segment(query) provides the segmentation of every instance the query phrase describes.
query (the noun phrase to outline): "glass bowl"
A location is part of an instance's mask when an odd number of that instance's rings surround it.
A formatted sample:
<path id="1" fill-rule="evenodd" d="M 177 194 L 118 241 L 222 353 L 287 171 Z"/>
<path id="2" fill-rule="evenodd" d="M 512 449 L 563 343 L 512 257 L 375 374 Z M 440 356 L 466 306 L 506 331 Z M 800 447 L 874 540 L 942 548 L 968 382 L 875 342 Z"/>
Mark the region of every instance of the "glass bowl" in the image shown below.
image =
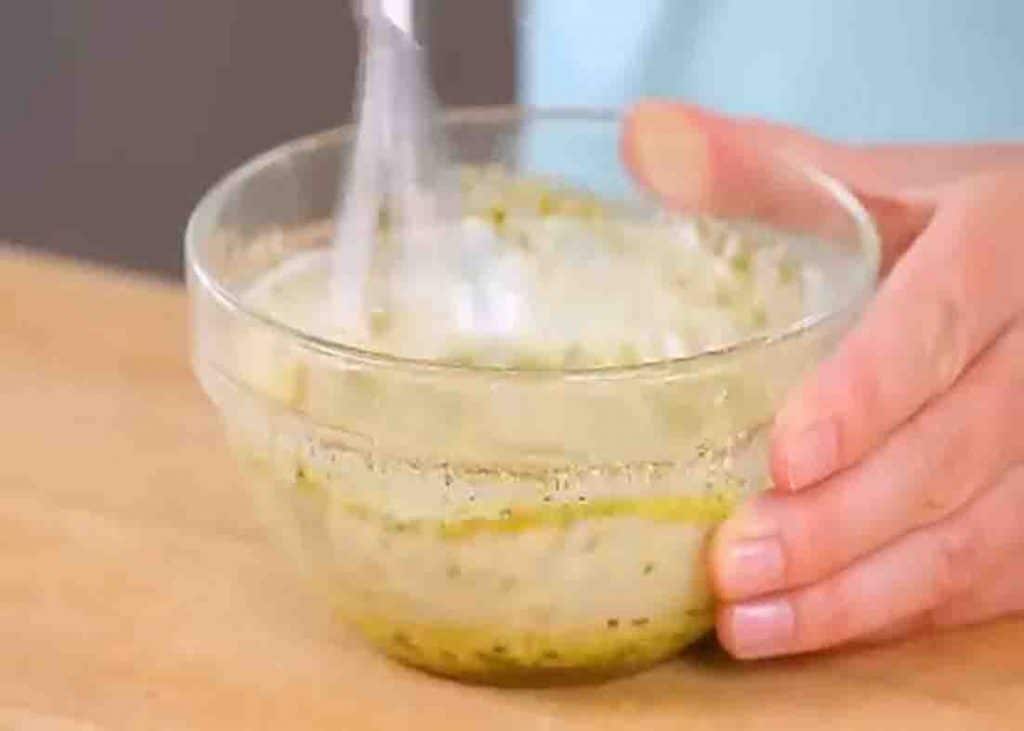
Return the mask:
<path id="1" fill-rule="evenodd" d="M 187 228 L 186 249 L 194 368 L 220 413 L 232 446 L 248 469 L 248 482 L 268 527 L 342 619 L 391 656 L 422 669 L 475 682 L 537 685 L 633 672 L 675 654 L 713 627 L 714 603 L 705 566 L 707 538 L 743 497 L 768 487 L 767 432 L 782 398 L 835 344 L 858 314 L 876 281 L 879 246 L 874 226 L 855 198 L 826 176 L 777 159 L 745 182 L 741 225 L 770 224 L 786 241 L 823 261 L 816 310 L 790 327 L 696 356 L 633 366 L 571 370 L 516 370 L 403 359 L 362 350 L 295 329 L 244 303 L 249 284 L 292 254 L 329 244 L 325 229 L 308 226 L 331 218 L 353 131 L 349 127 L 296 140 L 250 161 L 218 183 L 199 204 Z M 659 208 L 633 182 L 619 155 L 620 119 L 610 111 L 490 108 L 455 110 L 444 121 L 458 163 L 507 165 L 514 173 L 553 175 L 644 211 Z"/>

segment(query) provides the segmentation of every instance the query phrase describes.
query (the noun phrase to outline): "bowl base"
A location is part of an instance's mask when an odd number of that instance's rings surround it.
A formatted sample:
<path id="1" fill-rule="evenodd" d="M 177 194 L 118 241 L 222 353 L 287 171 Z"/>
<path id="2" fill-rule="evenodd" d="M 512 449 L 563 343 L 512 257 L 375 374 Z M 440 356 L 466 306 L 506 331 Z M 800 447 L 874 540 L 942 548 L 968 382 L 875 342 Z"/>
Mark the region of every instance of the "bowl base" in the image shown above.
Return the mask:
<path id="1" fill-rule="evenodd" d="M 580 629 L 561 632 L 515 631 L 503 626 L 495 629 L 403 622 L 338 612 L 341 622 L 353 627 L 375 647 L 402 664 L 439 676 L 472 684 L 514 687 L 540 687 L 600 682 L 639 672 L 675 655 L 707 634 L 713 625 L 713 609 L 681 611 L 672 617 L 593 629 Z"/>

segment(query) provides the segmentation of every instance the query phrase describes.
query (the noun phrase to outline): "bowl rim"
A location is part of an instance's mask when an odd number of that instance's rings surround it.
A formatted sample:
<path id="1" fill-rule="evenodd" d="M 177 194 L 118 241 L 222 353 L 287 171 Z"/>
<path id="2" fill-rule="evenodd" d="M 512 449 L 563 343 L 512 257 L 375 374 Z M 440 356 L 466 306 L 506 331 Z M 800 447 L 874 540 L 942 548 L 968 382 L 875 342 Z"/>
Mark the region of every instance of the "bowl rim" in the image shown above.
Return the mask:
<path id="1" fill-rule="evenodd" d="M 853 313 L 872 294 L 880 271 L 881 241 L 877 225 L 864 205 L 842 182 L 818 169 L 776 153 L 779 163 L 791 167 L 825 192 L 854 220 L 867 265 L 851 296 L 832 307 L 805 316 L 782 329 L 755 334 L 725 345 L 682 356 L 637 364 L 578 368 L 525 368 L 457 363 L 393 355 L 344 344 L 286 324 L 247 305 L 203 266 L 199 236 L 200 221 L 220 204 L 242 181 L 305 150 L 336 144 L 341 145 L 354 134 L 354 125 L 350 123 L 295 138 L 264 151 L 239 164 L 209 187 L 191 212 L 184 233 L 185 267 L 191 290 L 193 280 L 231 313 L 280 334 L 307 351 L 370 367 L 452 375 L 568 381 L 603 381 L 681 377 L 749 351 L 773 348 Z M 588 106 L 559 106 L 543 107 L 509 104 L 450 108 L 441 115 L 444 125 L 505 123 L 519 121 L 580 121 L 620 123 L 626 109 Z"/>

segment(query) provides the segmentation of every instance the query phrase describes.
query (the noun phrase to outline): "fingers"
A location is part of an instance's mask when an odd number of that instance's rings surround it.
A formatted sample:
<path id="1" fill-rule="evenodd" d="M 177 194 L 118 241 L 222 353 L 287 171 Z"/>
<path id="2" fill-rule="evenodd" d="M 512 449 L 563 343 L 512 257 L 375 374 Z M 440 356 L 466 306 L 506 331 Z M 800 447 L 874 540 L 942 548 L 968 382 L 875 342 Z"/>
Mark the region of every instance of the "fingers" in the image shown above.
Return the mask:
<path id="1" fill-rule="evenodd" d="M 1018 554 L 1024 547 L 1024 483 L 1016 470 L 960 511 L 940 523 L 918 530 L 820 583 L 745 603 L 722 606 L 717 617 L 720 642 L 734 655 L 745 658 L 763 657 L 804 652 L 841 644 L 871 634 L 956 600 L 977 586 L 977 579 L 1007 556 Z"/>
<path id="2" fill-rule="evenodd" d="M 988 621 L 1013 614 L 1024 612 L 1024 581 L 1020 580 L 1021 563 L 1024 558 L 1019 552 L 1010 555 L 989 570 L 983 580 L 971 591 L 957 596 L 929 613 L 927 623 L 929 627 L 940 628 L 973 624 Z M 1016 477 L 1018 489 L 1024 489 L 1024 471 L 1018 470 Z"/>
<path id="3" fill-rule="evenodd" d="M 622 138 L 622 155 L 635 178 L 677 210 L 723 217 L 751 218 L 792 232 L 837 239 L 851 237 L 852 219 L 836 206 L 831 194 L 814 182 L 794 163 L 809 164 L 846 182 L 871 214 L 884 241 L 883 263 L 887 268 L 926 225 L 934 210 L 931 200 L 897 196 L 890 185 L 885 192 L 872 177 L 872 188 L 862 185 L 873 168 L 855 150 L 786 128 L 761 122 L 745 122 L 718 116 L 701 109 L 670 102 L 649 102 L 635 106 L 625 122 Z"/>
<path id="4" fill-rule="evenodd" d="M 712 574 L 719 597 L 733 602 L 818 581 L 913 529 L 939 521 L 955 511 L 999 477 L 1013 463 L 1024 460 L 1024 324 L 1008 329 L 978 360 L 952 390 L 933 401 L 863 460 L 810 490 L 795 493 L 778 491 L 758 496 L 718 529 L 712 547 Z"/>
<path id="5" fill-rule="evenodd" d="M 936 608 L 899 621 L 887 627 L 858 639 L 858 643 L 873 644 L 891 641 L 898 638 L 935 630 L 975 624 L 1024 613 L 1024 582 L 1018 579 L 1021 565 L 1024 560 L 1024 553 L 1019 551 L 1010 553 L 986 571 L 972 588 Z M 1024 473 L 1018 469 L 1016 479 L 1020 485 L 1024 481 Z"/>
<path id="6" fill-rule="evenodd" d="M 853 332 L 788 401 L 778 415 L 773 436 L 772 471 L 776 486 L 793 490 L 815 484 L 856 462 L 933 397 L 949 388 L 982 349 L 996 337 L 1024 307 L 1024 288 L 1020 284 L 1020 272 L 1024 271 L 1024 247 L 1019 245 L 1019 230 L 1024 221 L 1019 192 L 1024 189 L 1024 174 L 993 176 L 967 182 L 943 206 L 912 249 L 897 264 Z"/>
<path id="7" fill-rule="evenodd" d="M 713 129 L 716 136 L 743 138 L 763 149 L 774 149 L 806 162 L 859 189 L 884 194 L 910 189 L 930 189 L 991 170 L 1024 164 L 1024 145 L 1016 143 L 941 145 L 852 145 L 832 143 L 794 128 L 761 120 L 721 116 L 694 105 L 665 101 L 647 101 L 636 105 L 627 119 L 626 136 L 641 131 L 639 127 L 632 129 L 628 125 L 636 120 L 668 114 L 686 120 L 697 128 Z"/>

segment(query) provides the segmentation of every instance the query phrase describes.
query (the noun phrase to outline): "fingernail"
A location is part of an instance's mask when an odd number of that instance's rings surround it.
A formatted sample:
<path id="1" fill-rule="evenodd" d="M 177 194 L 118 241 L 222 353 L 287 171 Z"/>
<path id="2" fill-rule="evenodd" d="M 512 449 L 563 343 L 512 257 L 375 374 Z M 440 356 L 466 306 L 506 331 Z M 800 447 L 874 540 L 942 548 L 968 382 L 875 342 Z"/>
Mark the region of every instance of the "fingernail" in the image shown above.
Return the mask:
<path id="1" fill-rule="evenodd" d="M 731 600 L 743 599 L 781 588 L 784 582 L 784 556 L 779 538 L 779 529 L 770 512 L 763 507 L 764 498 L 756 498 L 742 507 L 720 527 L 716 537 L 714 556 L 714 571 L 716 587 L 720 597 Z"/>
<path id="2" fill-rule="evenodd" d="M 783 457 L 788 489 L 799 489 L 813 484 L 822 480 L 834 471 L 838 457 L 838 437 L 834 423 L 829 420 L 822 420 L 798 432 L 792 437 L 787 437 L 783 451 Z"/>
<path id="3" fill-rule="evenodd" d="M 782 598 L 739 605 L 731 608 L 728 617 L 729 626 L 728 630 L 732 638 L 731 649 L 736 656 L 743 658 L 767 657 L 784 653 L 791 648 L 795 630 L 795 617 L 791 604 Z"/>
<path id="4" fill-rule="evenodd" d="M 762 538 L 734 542 L 726 545 L 722 552 L 717 569 L 716 576 L 719 592 L 727 599 L 742 599 L 779 589 L 784 585 L 784 559 L 780 542 L 775 538 Z"/>
<path id="5" fill-rule="evenodd" d="M 707 147 L 703 133 L 687 121 L 685 114 L 670 107 L 654 104 L 638 106 L 631 119 L 632 144 L 636 163 L 643 179 L 655 193 L 679 205 L 687 206 L 692 205 L 700 198 L 702 187 L 702 174 L 706 167 Z"/>

